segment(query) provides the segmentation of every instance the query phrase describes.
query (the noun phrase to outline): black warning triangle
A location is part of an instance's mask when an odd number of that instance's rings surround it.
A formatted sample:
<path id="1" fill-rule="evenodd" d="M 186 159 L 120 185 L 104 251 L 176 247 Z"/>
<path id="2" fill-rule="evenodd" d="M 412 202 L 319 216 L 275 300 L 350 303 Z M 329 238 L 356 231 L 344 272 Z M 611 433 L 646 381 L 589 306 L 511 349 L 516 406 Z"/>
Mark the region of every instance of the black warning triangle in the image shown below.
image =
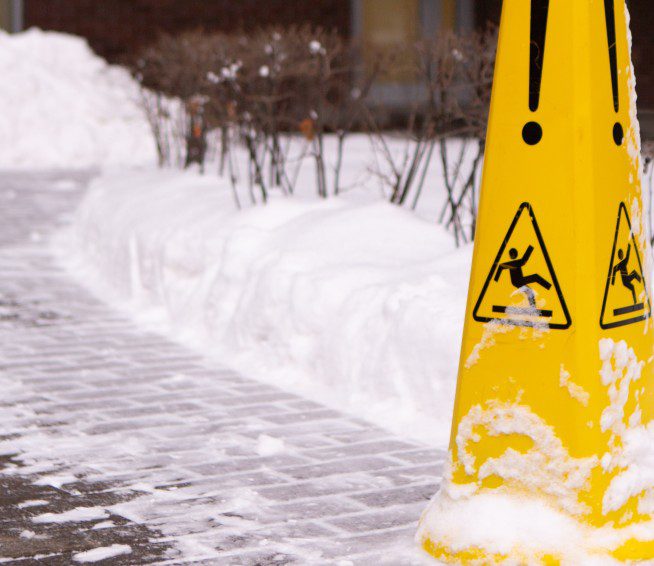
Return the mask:
<path id="1" fill-rule="evenodd" d="M 496 321 L 516 326 L 535 327 L 545 327 L 553 329 L 568 329 L 571 325 L 571 318 L 555 272 L 533 210 L 529 203 L 522 203 L 504 239 L 480 294 L 473 312 L 473 318 L 479 322 L 487 322 Z"/>
<path id="2" fill-rule="evenodd" d="M 630 218 L 625 203 L 620 203 L 610 264 L 602 306 L 600 321 L 601 328 L 608 329 L 619 327 L 639 322 L 651 317 L 651 305 L 643 270 L 638 245 L 634 236 Z"/>

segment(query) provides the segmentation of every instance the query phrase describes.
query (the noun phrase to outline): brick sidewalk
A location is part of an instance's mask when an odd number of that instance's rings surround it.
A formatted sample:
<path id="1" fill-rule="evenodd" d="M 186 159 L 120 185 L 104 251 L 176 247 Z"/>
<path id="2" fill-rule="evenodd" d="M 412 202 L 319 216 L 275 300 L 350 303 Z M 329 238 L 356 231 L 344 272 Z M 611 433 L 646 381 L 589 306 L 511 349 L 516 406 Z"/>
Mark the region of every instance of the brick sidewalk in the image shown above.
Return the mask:
<path id="1" fill-rule="evenodd" d="M 68 564 L 92 556 L 78 553 L 101 548 L 116 555 L 97 564 L 206 564 L 231 565 L 314 564 L 421 564 L 424 560 L 412 545 L 416 522 L 437 484 L 445 454 L 396 437 L 362 421 L 252 380 L 207 360 L 159 336 L 143 331 L 77 286 L 51 259 L 45 237 L 72 212 L 84 189 L 88 174 L 0 175 L 0 397 L 0 564 Z"/>

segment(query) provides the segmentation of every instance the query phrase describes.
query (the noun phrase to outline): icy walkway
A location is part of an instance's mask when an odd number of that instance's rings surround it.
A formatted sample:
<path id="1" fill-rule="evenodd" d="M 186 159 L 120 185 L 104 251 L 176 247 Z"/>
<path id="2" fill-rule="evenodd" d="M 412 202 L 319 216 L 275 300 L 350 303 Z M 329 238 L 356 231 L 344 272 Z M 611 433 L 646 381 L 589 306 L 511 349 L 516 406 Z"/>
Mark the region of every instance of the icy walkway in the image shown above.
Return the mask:
<path id="1" fill-rule="evenodd" d="M 88 174 L 0 174 L 0 563 L 23 564 L 196 564 L 245 565 L 296 564 L 422 564 L 412 542 L 416 522 L 429 497 L 435 492 L 444 455 L 391 435 L 364 422 L 252 380 L 203 359 L 166 339 L 143 331 L 74 284 L 49 255 L 46 236 L 74 209 L 88 179 Z"/>

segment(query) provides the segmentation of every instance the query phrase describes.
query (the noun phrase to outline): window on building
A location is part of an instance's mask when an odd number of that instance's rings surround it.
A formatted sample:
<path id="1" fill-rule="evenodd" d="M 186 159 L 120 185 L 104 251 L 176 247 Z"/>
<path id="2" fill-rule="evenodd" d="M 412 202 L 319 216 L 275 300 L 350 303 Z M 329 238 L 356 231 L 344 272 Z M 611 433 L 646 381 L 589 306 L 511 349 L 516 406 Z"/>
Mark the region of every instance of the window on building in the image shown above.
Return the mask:
<path id="1" fill-rule="evenodd" d="M 420 0 L 363 0 L 362 19 L 362 39 L 367 48 L 364 52 L 367 60 L 366 65 L 374 65 L 374 58 L 381 52 L 393 53 L 400 46 L 411 44 L 420 37 Z M 395 65 L 392 73 L 383 80 L 394 82 L 409 80 L 410 76 L 409 70 L 400 65 Z"/>
<path id="2" fill-rule="evenodd" d="M 423 37 L 431 37 L 440 30 L 465 29 L 472 26 L 474 11 L 473 0 L 354 0 L 353 14 L 355 19 L 353 28 L 367 48 L 366 64 L 372 65 L 376 52 L 395 52 L 398 46 L 411 44 Z M 410 72 L 399 65 L 391 75 L 384 78 L 381 82 L 402 83 L 410 79 Z"/>

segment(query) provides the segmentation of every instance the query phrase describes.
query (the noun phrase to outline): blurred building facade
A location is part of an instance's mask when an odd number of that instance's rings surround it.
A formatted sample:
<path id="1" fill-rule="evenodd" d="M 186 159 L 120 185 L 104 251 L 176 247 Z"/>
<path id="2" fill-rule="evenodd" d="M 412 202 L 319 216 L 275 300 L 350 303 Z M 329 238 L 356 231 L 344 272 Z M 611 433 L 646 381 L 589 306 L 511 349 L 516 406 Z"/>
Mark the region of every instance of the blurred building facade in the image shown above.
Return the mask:
<path id="1" fill-rule="evenodd" d="M 412 43 L 422 38 L 433 37 L 436 31 L 443 30 L 472 31 L 477 23 L 475 19 L 475 0 L 349 0 L 349 15 L 350 27 L 347 34 L 364 45 L 371 46 L 376 50 L 393 49 L 398 45 Z M 374 101 L 388 108 L 396 107 L 399 112 L 412 100 L 422 98 L 421 88 L 399 77 L 394 77 L 379 81 L 373 86 L 371 94 Z"/>
<path id="2" fill-rule="evenodd" d="M 62 31 L 86 37 L 93 48 L 101 55 L 114 61 L 127 53 L 136 51 L 154 40 L 162 33 L 174 34 L 185 30 L 202 28 L 211 31 L 245 31 L 263 26 L 301 24 L 307 23 L 329 29 L 337 29 L 345 36 L 361 36 L 372 43 L 408 41 L 432 34 L 439 29 L 471 29 L 492 15 L 484 6 L 487 0 L 222 0 L 0 0 L 0 6 L 13 4 L 20 15 L 20 26 Z M 0 26 L 9 29 L 1 19 Z"/>
<path id="3" fill-rule="evenodd" d="M 23 19 L 24 15 L 24 7 L 23 0 L 0 0 L 0 29 L 6 30 L 12 33 L 20 31 L 24 28 L 24 23 Z"/>
<path id="4" fill-rule="evenodd" d="M 34 26 L 42 29 L 66 32 L 86 37 L 95 51 L 111 61 L 119 61 L 154 41 L 162 33 L 177 33 L 185 30 L 202 28 L 211 31 L 244 31 L 270 25 L 310 24 L 340 31 L 345 36 L 360 39 L 369 44 L 382 47 L 431 35 L 437 30 L 450 29 L 462 31 L 483 27 L 488 22 L 499 22 L 502 0 L 195 0 L 0 0 L 0 28 L 15 31 Z M 654 136 L 654 69 L 649 61 L 649 54 L 654 48 L 654 10 L 649 9 L 649 0 L 627 0 L 632 16 L 631 23 L 634 36 L 634 59 L 637 71 L 641 118 L 649 134 Z M 412 94 L 412 85 L 397 83 L 377 85 L 374 95 L 385 102 L 395 101 L 399 104 Z"/>

